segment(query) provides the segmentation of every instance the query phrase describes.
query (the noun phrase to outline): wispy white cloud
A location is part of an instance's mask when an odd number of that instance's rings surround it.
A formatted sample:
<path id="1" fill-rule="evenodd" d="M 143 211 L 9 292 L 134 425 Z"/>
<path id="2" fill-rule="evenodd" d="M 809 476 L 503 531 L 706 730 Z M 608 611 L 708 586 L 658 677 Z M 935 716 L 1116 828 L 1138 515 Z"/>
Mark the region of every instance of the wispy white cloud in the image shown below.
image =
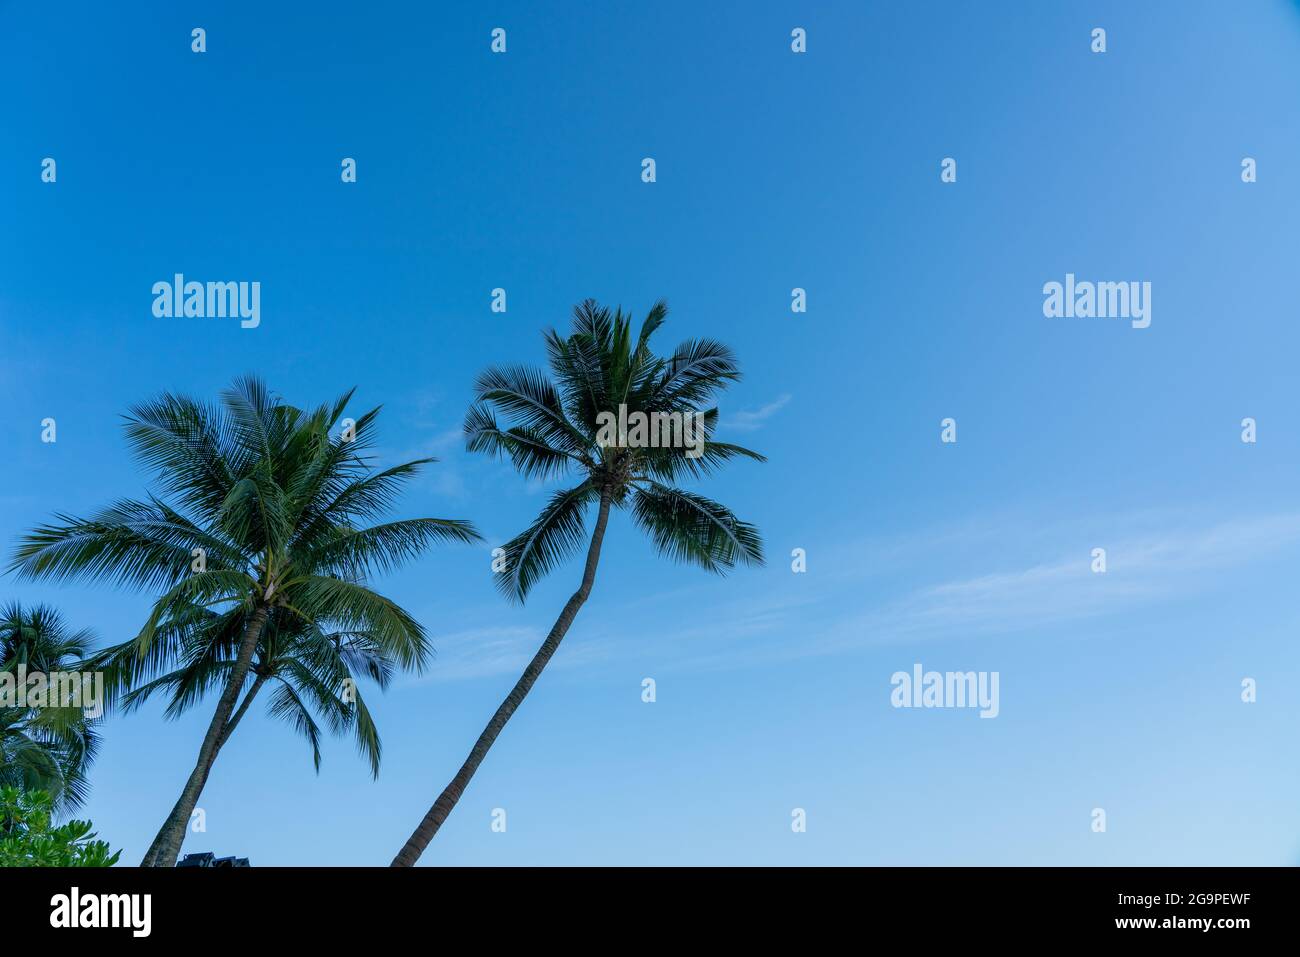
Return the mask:
<path id="1" fill-rule="evenodd" d="M 909 537 L 906 549 L 889 542 L 864 542 L 844 551 L 857 559 L 843 561 L 821 552 L 811 556 L 818 570 L 796 576 L 778 565 L 748 580 L 746 594 L 725 589 L 715 580 L 622 601 L 606 596 L 584 609 L 564 650 L 562 668 L 627 659 L 635 646 L 650 643 L 668 655 L 674 669 L 701 671 L 760 666 L 802 658 L 846 654 L 890 643 L 958 638 L 989 639 L 1134 612 L 1207 592 L 1228 569 L 1276 559 L 1277 552 L 1300 546 L 1300 512 L 1196 523 L 1174 516 L 1150 513 L 1112 523 L 1139 530 L 1099 541 L 1077 523 L 1044 530 L 1031 521 L 1015 528 L 1003 522 L 944 526 Z M 491 628 L 461 632 L 441 639 L 433 677 L 445 680 L 521 671 L 543 640 L 545 620 L 537 627 Z M 888 556 L 906 566 L 882 573 L 863 556 Z M 1021 550 L 1051 557 L 1015 564 L 1000 557 Z M 1106 547 L 1107 571 L 1092 572 L 1092 547 Z M 967 571 L 931 572 L 959 552 Z M 971 573 L 970 569 L 992 561 L 1003 567 Z M 618 628 L 601 626 L 614 614 Z M 694 611 L 683 621 L 682 608 Z"/>
<path id="2" fill-rule="evenodd" d="M 831 624 L 818 640 L 803 647 L 806 653 L 822 653 L 894 641 L 944 637 L 976 637 L 1025 631 L 1123 613 L 1204 593 L 1219 572 L 1268 559 L 1280 550 L 1300 545 L 1300 514 L 1289 513 L 1222 521 L 1201 528 L 1173 527 L 1100 543 L 1075 533 L 1073 545 L 1059 551 L 1057 559 L 981 574 L 961 576 L 913 588 L 904 595 Z M 1093 572 L 1091 549 L 1098 545 L 1106 548 L 1106 572 Z M 1007 542 L 988 542 L 987 555 L 1004 554 Z"/>
<path id="3" fill-rule="evenodd" d="M 422 680 L 442 681 L 475 678 L 511 671 L 521 672 L 543 639 L 533 627 L 486 627 L 432 636 L 436 652 L 435 661 Z"/>
<path id="4" fill-rule="evenodd" d="M 543 643 L 550 623 L 546 621 L 546 628 L 527 626 L 507 626 L 476 628 L 431 636 L 436 652 L 435 660 L 425 675 L 414 682 L 443 682 L 521 673 Z M 588 664 L 609 656 L 610 648 L 604 644 L 569 640 L 557 653 L 549 668 L 560 669 Z"/>
<path id="5" fill-rule="evenodd" d="M 384 426 L 384 434 L 394 444 L 377 449 L 378 466 L 383 467 L 418 459 L 433 458 L 438 461 L 426 466 L 415 485 L 439 498 L 461 499 L 467 495 L 468 487 L 464 474 L 463 431 L 461 424 L 450 410 L 442 410 L 441 400 L 435 393 L 425 390 L 408 395 L 404 401 L 394 404 L 394 420 Z"/>
<path id="6" fill-rule="evenodd" d="M 787 393 L 779 396 L 774 400 L 756 410 L 741 410 L 727 416 L 722 424 L 727 428 L 739 431 L 755 431 L 763 427 L 766 421 L 787 405 L 793 397 Z"/>

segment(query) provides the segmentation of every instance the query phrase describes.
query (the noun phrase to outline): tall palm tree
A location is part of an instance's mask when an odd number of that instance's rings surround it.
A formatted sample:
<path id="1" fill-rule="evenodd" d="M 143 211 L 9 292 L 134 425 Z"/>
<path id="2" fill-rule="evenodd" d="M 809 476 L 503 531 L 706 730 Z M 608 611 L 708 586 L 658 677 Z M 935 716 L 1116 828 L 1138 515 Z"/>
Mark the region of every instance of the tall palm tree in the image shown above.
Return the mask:
<path id="1" fill-rule="evenodd" d="M 680 479 L 703 477 L 737 456 L 765 461 L 756 451 L 709 439 L 717 423 L 718 409 L 705 407 L 712 397 L 740 376 L 736 359 L 726 346 L 712 339 L 687 340 L 665 359 L 653 355 L 648 342 L 668 314 L 662 301 L 651 309 L 634 339 L 629 316 L 587 300 L 575 308 L 572 332 L 566 339 L 552 330 L 545 335 L 551 379 L 542 371 L 524 367 L 493 368 L 480 375 L 465 427 L 468 450 L 508 456 L 524 477 L 543 478 L 576 473 L 578 484 L 554 494 L 532 524 L 504 546 L 506 567 L 496 582 L 509 599 L 523 602 L 534 583 L 568 557 L 584 539 L 587 507 L 596 506 L 596 517 L 580 585 L 566 603 L 544 642 L 488 723 L 464 763 L 393 860 L 393 866 L 413 866 L 456 804 L 492 745 L 551 659 L 592 589 L 611 507 L 626 508 L 662 555 L 722 574 L 739 563 L 762 563 L 761 539 L 755 527 L 741 521 L 725 506 L 672 484 Z M 698 451 L 679 446 L 633 447 L 630 433 L 611 442 L 605 426 L 622 405 L 629 412 L 699 415 L 704 434 Z M 498 425 L 497 410 L 515 421 L 512 427 Z"/>
<path id="2" fill-rule="evenodd" d="M 50 795 L 55 812 L 71 811 L 84 803 L 89 791 L 87 772 L 99 747 L 94 718 L 79 707 L 58 707 L 52 701 L 48 707 L 0 707 L 0 786 L 13 786 L 25 791 L 41 790 Z M 79 671 L 94 639 L 90 630 L 70 631 L 56 609 L 43 605 L 25 608 L 15 600 L 0 610 L 0 671 L 16 675 L 21 664 L 29 675 L 38 672 L 48 676 L 56 672 Z"/>
<path id="3" fill-rule="evenodd" d="M 176 640 L 182 632 L 159 627 L 198 606 L 234 613 L 241 630 L 228 649 L 231 664 L 193 768 L 175 804 L 142 861 L 142 866 L 174 866 L 189 820 L 226 733 L 267 625 L 282 615 L 323 628 L 366 634 L 402 667 L 421 668 L 428 652 L 424 630 L 407 612 L 366 585 L 366 575 L 393 568 L 436 542 L 479 539 L 467 521 L 426 518 L 365 524 L 386 512 L 403 486 L 430 458 L 375 471 L 369 454 L 379 408 L 343 421 L 352 392 L 309 411 L 288 405 L 256 378 L 244 377 L 222 392 L 219 406 L 168 393 L 132 409 L 125 419 L 126 438 L 139 460 L 155 472 L 157 495 L 117 502 L 88 520 L 62 514 L 22 538 L 11 567 L 27 578 L 92 578 L 163 591 L 135 640 L 139 656 L 146 657 L 155 639 Z"/>

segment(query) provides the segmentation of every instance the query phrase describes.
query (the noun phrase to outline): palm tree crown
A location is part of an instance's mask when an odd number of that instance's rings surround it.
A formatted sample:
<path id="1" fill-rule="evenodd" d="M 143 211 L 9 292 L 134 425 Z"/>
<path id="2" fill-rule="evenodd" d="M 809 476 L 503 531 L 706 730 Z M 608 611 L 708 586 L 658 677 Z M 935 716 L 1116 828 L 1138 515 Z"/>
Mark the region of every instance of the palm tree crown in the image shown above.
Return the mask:
<path id="1" fill-rule="evenodd" d="M 726 506 L 675 486 L 680 479 L 705 476 L 736 456 L 766 461 L 758 452 L 710 438 L 719 420 L 717 408 L 706 403 L 741 374 L 731 349 L 714 339 L 696 339 L 682 343 L 667 359 L 653 354 L 648 341 L 667 316 L 665 303 L 656 303 L 633 339 L 630 316 L 588 300 L 575 308 L 572 334 L 565 339 L 552 329 L 545 334 L 551 378 L 538 370 L 516 366 L 486 370 L 476 382 L 476 403 L 469 409 L 465 426 L 468 450 L 508 456 L 525 477 L 545 478 L 576 473 L 582 481 L 555 494 L 533 523 L 505 545 L 506 570 L 496 581 L 506 595 L 521 602 L 535 583 L 584 541 L 586 507 L 607 495 L 612 506 L 628 509 L 662 554 L 722 573 L 740 563 L 762 563 L 762 541 L 754 526 L 739 520 Z M 698 416 L 702 445 L 635 445 L 628 442 L 603 443 L 602 425 L 623 406 L 627 413 Z M 497 410 L 516 422 L 506 429 L 498 423 Z"/>
<path id="2" fill-rule="evenodd" d="M 389 570 L 440 540 L 473 541 L 479 538 L 468 521 L 426 518 L 358 527 L 386 510 L 406 482 L 434 458 L 420 459 L 375 472 L 369 455 L 378 407 L 362 415 L 343 434 L 331 437 L 352 394 L 308 412 L 286 405 L 255 378 L 243 378 L 223 393 L 219 409 L 171 393 L 133 409 L 126 419 L 126 435 L 138 459 L 155 470 L 161 495 L 117 502 L 89 520 L 58 514 L 56 524 L 39 526 L 22 539 L 11 568 L 29 579 L 95 578 L 165 591 L 136 640 L 141 654 L 147 651 L 163 618 L 194 605 L 213 607 L 230 602 L 251 613 L 256 607 L 288 609 L 304 621 L 325 621 L 376 636 L 405 667 L 420 667 L 429 655 L 422 627 L 400 608 L 364 585 L 366 573 Z"/>

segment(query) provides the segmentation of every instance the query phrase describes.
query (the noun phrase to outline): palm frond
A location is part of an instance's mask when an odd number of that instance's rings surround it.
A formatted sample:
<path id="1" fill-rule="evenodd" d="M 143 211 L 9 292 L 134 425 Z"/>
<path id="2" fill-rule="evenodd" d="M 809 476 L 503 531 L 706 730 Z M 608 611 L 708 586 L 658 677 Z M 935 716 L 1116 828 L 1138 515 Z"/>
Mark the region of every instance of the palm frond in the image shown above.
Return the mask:
<path id="1" fill-rule="evenodd" d="M 310 711 L 292 686 L 286 682 L 280 682 L 271 696 L 268 711 L 271 716 L 285 721 L 307 740 L 312 751 L 313 767 L 319 772 L 321 760 L 320 744 L 321 732 Z"/>
<path id="2" fill-rule="evenodd" d="M 404 668 L 419 671 L 424 667 L 431 652 L 423 627 L 396 603 L 360 584 L 322 575 L 309 575 L 286 584 L 285 606 L 307 623 L 319 626 L 329 623 L 344 631 L 365 633 L 371 636 L 380 648 Z"/>
<path id="3" fill-rule="evenodd" d="M 477 403 L 468 410 L 465 426 L 468 451 L 487 453 L 494 456 L 505 455 L 509 457 L 517 470 L 528 477 L 543 479 L 562 474 L 576 466 L 587 466 L 591 460 L 585 453 L 579 454 L 552 447 L 540 431 L 524 426 L 501 430 L 489 406 Z"/>
<path id="4" fill-rule="evenodd" d="M 481 537 L 470 522 L 429 518 L 397 521 L 360 529 L 336 528 L 329 538 L 295 556 L 294 566 L 317 573 L 335 573 L 350 578 L 360 577 L 377 572 L 388 572 L 417 557 L 432 544 L 446 542 L 471 543 L 481 541 Z"/>
<path id="5" fill-rule="evenodd" d="M 697 494 L 647 481 L 633 492 L 633 518 L 648 534 L 661 553 L 677 561 L 692 563 L 714 572 L 723 572 L 739 564 L 761 564 L 763 560 L 761 537 L 755 527 L 741 521 L 726 507 Z"/>
<path id="6" fill-rule="evenodd" d="M 508 598 L 522 602 L 536 582 L 570 555 L 582 542 L 585 527 L 584 514 L 587 505 L 599 498 L 599 489 L 589 480 L 573 488 L 556 492 L 531 526 L 504 545 L 505 571 L 498 573 L 496 584 Z"/>

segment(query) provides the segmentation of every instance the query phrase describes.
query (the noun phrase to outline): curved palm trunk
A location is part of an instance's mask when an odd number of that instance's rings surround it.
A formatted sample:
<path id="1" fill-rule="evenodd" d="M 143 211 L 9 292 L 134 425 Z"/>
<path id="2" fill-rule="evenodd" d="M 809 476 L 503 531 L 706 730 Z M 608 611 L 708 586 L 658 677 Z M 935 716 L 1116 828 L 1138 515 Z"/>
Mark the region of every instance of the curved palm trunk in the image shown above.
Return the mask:
<path id="1" fill-rule="evenodd" d="M 142 867 L 152 866 L 171 867 L 175 865 L 190 817 L 206 782 L 217 752 L 233 726 L 231 720 L 240 689 L 245 679 L 269 612 L 266 606 L 258 606 L 249 620 L 230 675 L 204 739 L 195 765 L 177 802 L 141 862 Z M 246 709 L 240 708 L 240 718 Z"/>
<path id="2" fill-rule="evenodd" d="M 464 764 L 439 796 L 413 833 L 391 863 L 393 867 L 413 866 L 458 802 L 482 761 L 510 718 L 520 705 L 555 652 L 592 589 L 611 504 L 611 491 L 605 487 L 602 491 L 599 511 L 588 552 L 581 585 L 566 603 L 548 636 L 511 691 L 496 711 L 477 740 Z"/>

